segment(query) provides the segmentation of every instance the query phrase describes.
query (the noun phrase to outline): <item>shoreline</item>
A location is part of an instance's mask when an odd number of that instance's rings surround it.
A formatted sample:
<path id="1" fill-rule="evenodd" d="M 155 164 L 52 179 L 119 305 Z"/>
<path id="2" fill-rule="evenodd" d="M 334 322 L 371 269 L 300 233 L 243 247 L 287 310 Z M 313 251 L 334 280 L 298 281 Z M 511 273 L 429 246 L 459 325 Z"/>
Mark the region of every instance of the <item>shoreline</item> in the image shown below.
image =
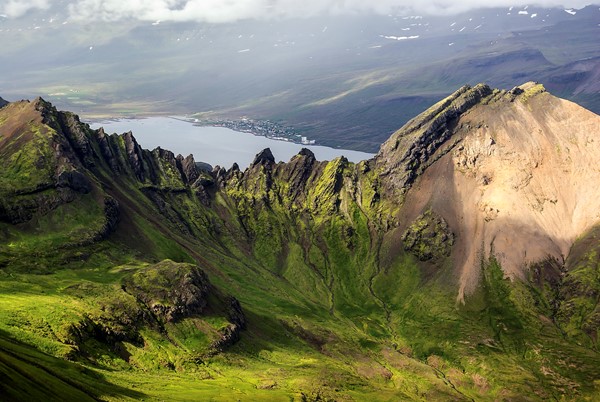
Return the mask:
<path id="1" fill-rule="evenodd" d="M 202 127 L 217 127 L 226 128 L 237 132 L 251 134 L 258 137 L 263 137 L 271 140 L 280 141 L 301 145 L 314 146 L 326 146 L 297 133 L 292 127 L 283 127 L 276 123 L 269 120 L 255 120 L 251 119 L 231 120 L 215 120 L 201 119 L 187 116 L 173 115 L 155 116 L 96 118 L 86 119 L 85 123 L 100 125 L 106 122 L 111 123 L 127 120 L 143 120 L 155 117 L 164 117 L 183 122 L 189 123 L 195 126 Z M 339 148 L 329 147 L 335 149 L 341 149 Z"/>

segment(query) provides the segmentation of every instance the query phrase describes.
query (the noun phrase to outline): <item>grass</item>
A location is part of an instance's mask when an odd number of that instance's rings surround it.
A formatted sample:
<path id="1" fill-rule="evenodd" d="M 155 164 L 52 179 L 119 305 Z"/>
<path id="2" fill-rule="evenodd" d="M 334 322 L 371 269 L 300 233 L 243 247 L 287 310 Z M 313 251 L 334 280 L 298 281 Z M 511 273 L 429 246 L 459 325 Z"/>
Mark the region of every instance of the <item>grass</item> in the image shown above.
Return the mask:
<path id="1" fill-rule="evenodd" d="M 4 400 L 22 400 L 27 399 L 52 401 L 75 400 L 81 401 L 108 400 L 140 400 L 145 394 L 117 385 L 113 382 L 107 381 L 105 376 L 99 371 L 66 361 L 44 354 L 33 348 L 10 339 L 4 332 L 0 331 L 0 374 L 3 378 L 0 388 Z"/>
<path id="2" fill-rule="evenodd" d="M 598 396 L 599 355 L 586 331 L 593 323 L 597 307 L 593 297 L 597 288 L 597 253 L 584 242 L 594 243 L 594 234 L 581 240 L 583 250 L 566 282 L 562 315 L 550 316 L 554 296 L 533 284 L 507 280 L 496 260 L 482 262 L 482 284 L 464 305 L 456 304 L 452 262 L 441 252 L 433 268 L 398 246 L 396 229 L 383 232 L 397 206 L 375 195 L 382 189 L 376 173 L 339 159 L 317 167 L 299 195 L 292 199 L 285 165 L 268 170 L 262 166 L 230 180 L 224 190 L 212 189 L 211 207 L 202 205 L 192 190 L 150 189 L 127 174 L 110 174 L 106 163 L 99 159 L 94 177 L 104 186 L 43 213 L 36 213 L 27 224 L 0 224 L 0 372 L 5 376 L 1 388 L 11 399 L 38 398 L 43 391 L 51 398 L 123 400 L 498 400 L 591 400 Z M 197 264 L 210 278 L 205 310 L 169 321 L 157 306 L 172 307 L 182 291 L 177 285 Z M 231 325 L 227 301 L 230 294 L 240 301 L 248 323 L 238 342 L 218 354 L 213 347 Z M 103 218 L 102 199 L 109 195 L 119 201 L 120 219 L 116 232 L 99 242 L 78 243 L 97 230 Z M 177 185 L 174 170 L 162 184 Z M 360 184 L 368 188 L 358 201 L 355 195 Z M 132 282 L 143 291 L 128 290 Z M 110 140 L 119 147 L 119 137 Z"/>
<path id="3" fill-rule="evenodd" d="M 544 337 L 520 316 L 518 306 L 505 310 L 500 307 L 514 296 L 510 283 L 498 276 L 498 267 L 492 264 L 485 287 L 464 308 L 453 304 L 453 294 L 432 284 L 423 285 L 419 269 L 412 256 L 405 255 L 375 277 L 371 286 L 376 298 L 369 291 L 369 277 L 375 272 L 372 264 L 344 250 L 342 225 L 338 222 L 324 232 L 328 250 L 339 249 L 325 255 L 313 246 L 313 261 L 328 261 L 325 278 L 334 278 L 332 287 L 307 265 L 301 244 L 291 243 L 281 279 L 269 274 L 254 275 L 235 260 L 224 259 L 220 270 L 230 279 L 210 277 L 217 286 L 232 280 L 247 291 L 239 295 L 249 320 L 249 328 L 242 336 L 242 340 L 225 354 L 207 358 L 198 352 L 209 344 L 210 328 L 217 332 L 226 322 L 217 316 L 182 321 L 167 328 L 171 340 L 148 328 L 141 331 L 145 347 L 125 344 L 130 355 L 128 364 L 100 343 L 94 359 L 81 361 L 87 369 L 99 373 L 111 384 L 127 389 L 142 390 L 147 400 L 232 400 L 237 399 L 300 400 L 301 394 L 334 398 L 348 397 L 378 400 L 463 398 L 443 378 L 453 378 L 460 393 L 479 400 L 491 400 L 497 397 L 524 395 L 537 392 L 541 397 L 547 389 L 555 389 L 560 380 L 577 382 L 581 391 L 594 392 L 593 383 L 584 384 L 597 370 L 591 366 L 598 357 L 577 347 L 569 350 L 557 331 Z M 60 340 L 69 323 L 78 322 L 83 312 L 94 315 L 108 298 L 114 302 L 114 285 L 139 267 L 135 265 L 58 271 L 50 275 L 4 274 L 0 280 L 0 321 L 5 334 L 56 356 L 71 356 L 73 351 Z M 573 381 L 573 370 L 559 364 L 568 356 L 579 361 L 581 368 Z M 557 380 L 546 380 L 541 367 L 551 368 L 559 376 Z M 499 325 L 517 329 L 512 332 L 498 332 Z M 330 313 L 331 293 L 335 303 Z M 381 302 L 391 314 L 387 318 Z M 521 319 L 526 322 L 525 329 L 520 328 Z M 257 271 L 265 268 L 251 264 Z"/>

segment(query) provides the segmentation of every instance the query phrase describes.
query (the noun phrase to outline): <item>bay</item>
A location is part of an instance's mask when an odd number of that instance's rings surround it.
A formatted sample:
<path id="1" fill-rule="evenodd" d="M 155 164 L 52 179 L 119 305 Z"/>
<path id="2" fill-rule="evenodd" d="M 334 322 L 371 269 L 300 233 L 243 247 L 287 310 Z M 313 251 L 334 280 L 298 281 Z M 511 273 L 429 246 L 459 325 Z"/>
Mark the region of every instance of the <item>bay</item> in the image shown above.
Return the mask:
<path id="1" fill-rule="evenodd" d="M 205 162 L 215 166 L 230 168 L 235 161 L 242 170 L 249 166 L 259 152 L 266 148 L 270 148 L 276 160 L 287 162 L 303 148 L 308 148 L 313 152 L 318 160 L 330 160 L 343 156 L 355 163 L 372 157 L 373 154 L 351 150 L 347 150 L 315 145 L 305 145 L 258 136 L 248 133 L 238 132 L 224 127 L 198 126 L 179 118 L 167 117 L 150 117 L 141 119 L 129 119 L 107 120 L 94 122 L 89 125 L 95 129 L 103 127 L 107 134 L 131 131 L 138 142 L 143 148 L 152 149 L 160 147 L 185 156 L 192 154 L 197 162 Z"/>

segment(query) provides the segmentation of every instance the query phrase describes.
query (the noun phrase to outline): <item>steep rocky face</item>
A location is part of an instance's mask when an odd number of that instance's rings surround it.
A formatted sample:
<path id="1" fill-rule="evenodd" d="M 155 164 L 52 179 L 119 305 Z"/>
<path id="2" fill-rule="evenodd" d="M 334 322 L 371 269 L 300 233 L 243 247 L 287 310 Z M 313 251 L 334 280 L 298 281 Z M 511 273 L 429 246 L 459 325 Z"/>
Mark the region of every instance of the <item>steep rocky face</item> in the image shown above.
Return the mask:
<path id="1" fill-rule="evenodd" d="M 474 87 L 464 86 L 447 98 L 441 101 L 419 116 L 411 120 L 400 130 L 393 134 L 391 138 L 383 144 L 375 159 L 376 166 L 380 168 L 386 190 L 402 195 L 410 188 L 417 176 L 423 172 L 434 160 L 433 156 L 454 134 L 457 123 L 462 114 L 493 93 L 492 89 L 487 85 L 481 84 Z"/>
<path id="2" fill-rule="evenodd" d="M 170 328 L 184 320 L 193 320 L 200 325 L 202 317 L 207 315 L 208 309 L 213 316 L 220 316 L 230 322 L 227 326 L 211 335 L 214 340 L 207 348 L 206 354 L 221 352 L 239 340 L 240 332 L 246 328 L 245 314 L 239 302 L 233 296 L 223 297 L 217 289 L 212 285 L 203 271 L 195 265 L 178 263 L 166 260 L 128 275 L 122 281 L 120 289 L 113 289 L 110 296 L 100 299 L 100 312 L 86 312 L 82 318 L 68 327 L 65 341 L 76 346 L 81 351 L 85 351 L 90 341 L 100 341 L 118 353 L 124 349 L 122 342 L 126 342 L 143 347 L 144 339 L 140 331 L 148 328 L 168 334 Z M 67 288 L 66 293 L 82 299 L 89 290 L 100 291 L 89 284 L 81 284 Z"/>
<path id="3" fill-rule="evenodd" d="M 86 166 L 81 162 L 86 160 L 84 154 L 79 154 L 72 144 L 69 137 L 61 130 L 57 117 L 57 110 L 40 98 L 31 103 L 23 101 L 9 104 L 2 109 L 3 122 L 0 143 L 0 156 L 7 162 L 0 176 L 0 215 L 3 220 L 15 223 L 28 221 L 37 213 L 44 214 L 74 200 L 78 194 L 89 194 L 96 188 L 91 178 L 85 174 Z M 80 131 L 73 132 L 68 134 L 76 136 Z"/>
<path id="4" fill-rule="evenodd" d="M 600 117 L 572 103 L 553 97 L 540 85 L 529 83 L 508 91 L 494 91 L 482 86 L 461 90 L 409 124 L 393 136 L 382 148 L 376 159 L 384 174 L 392 176 L 387 185 L 392 187 L 392 193 L 402 193 L 412 184 L 413 190 L 408 192 L 402 212 L 404 221 L 409 222 L 429 207 L 446 220 L 458 238 L 452 254 L 459 279 L 459 300 L 473 292 L 479 282 L 481 261 L 493 255 L 497 258 L 506 274 L 512 277 L 526 278 L 529 266 L 550 257 L 560 261 L 567 259 L 571 247 L 577 238 L 599 223 L 600 191 L 594 183 L 600 183 L 600 172 L 595 167 L 600 157 L 599 138 Z M 413 145 L 403 145 L 410 136 L 418 136 Z M 437 151 L 429 149 L 437 143 Z"/>
<path id="5" fill-rule="evenodd" d="M 9 102 L 0 97 L 0 108 L 1 108 L 8 104 Z"/>
<path id="6" fill-rule="evenodd" d="M 210 186 L 211 179 L 198 180 L 202 177 L 191 154 L 187 158 L 159 148 L 153 151 L 143 150 L 130 132 L 120 136 L 106 134 L 102 129 L 93 131 L 79 120 L 78 116 L 68 112 L 59 112 L 49 103 L 40 98 L 32 102 L 24 101 L 9 104 L 3 111 L 4 121 L 0 143 L 0 156 L 10 163 L 0 179 L 0 191 L 7 195 L 0 199 L 0 218 L 15 223 L 28 221 L 37 213 L 43 214 L 75 199 L 77 193 L 103 192 L 94 176 L 102 164 L 107 164 L 112 173 L 127 179 L 131 176 L 141 183 L 159 188 L 182 189 L 189 185 L 194 185 L 200 193 L 204 194 L 204 185 Z"/>
<path id="7" fill-rule="evenodd" d="M 402 236 L 405 250 L 410 252 L 422 261 L 428 261 L 434 259 L 439 260 L 449 256 L 452 250 L 454 244 L 455 236 L 450 230 L 446 221 L 429 210 L 417 218 L 409 227 Z"/>

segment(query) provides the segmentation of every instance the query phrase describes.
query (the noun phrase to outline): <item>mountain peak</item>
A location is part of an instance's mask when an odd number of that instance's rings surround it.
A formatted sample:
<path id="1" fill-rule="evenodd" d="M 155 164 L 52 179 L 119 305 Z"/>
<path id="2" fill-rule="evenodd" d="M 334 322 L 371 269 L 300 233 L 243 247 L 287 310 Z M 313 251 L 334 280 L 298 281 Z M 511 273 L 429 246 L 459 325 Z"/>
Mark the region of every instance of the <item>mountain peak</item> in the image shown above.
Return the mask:
<path id="1" fill-rule="evenodd" d="M 382 146 L 375 158 L 377 164 L 382 170 L 383 175 L 389 177 L 387 184 L 389 190 L 404 194 L 421 172 L 426 169 L 430 161 L 429 159 L 452 135 L 456 122 L 461 115 L 485 99 L 497 92 L 485 84 L 479 84 L 473 87 L 467 85 L 462 87 L 451 95 L 436 104 L 409 122 L 399 130 L 394 133 Z"/>
<path id="2" fill-rule="evenodd" d="M 270 148 L 265 148 L 265 149 L 258 153 L 252 163 L 253 167 L 254 165 L 263 164 L 261 165 L 268 164 L 273 164 L 275 163 L 275 159 Z"/>
<path id="3" fill-rule="evenodd" d="M 36 110 L 41 112 L 42 116 L 46 116 L 49 113 L 56 113 L 57 109 L 49 102 L 45 100 L 41 97 L 36 97 L 31 103 L 32 105 L 35 109 Z"/>
<path id="4" fill-rule="evenodd" d="M 310 149 L 306 148 L 302 148 L 297 155 L 302 156 L 304 156 L 310 158 L 315 159 L 315 155 L 314 154 Z"/>
<path id="5" fill-rule="evenodd" d="M 563 262 L 576 238 L 599 222 L 600 188 L 588 184 L 600 182 L 600 173 L 594 167 L 600 158 L 600 149 L 594 145 L 600 125 L 600 117 L 573 103 L 551 96 L 540 83 L 528 82 L 509 91 L 493 90 L 486 86 L 464 87 L 410 122 L 390 138 L 376 157 L 377 166 L 385 177 L 384 185 L 388 197 L 400 196 L 404 204 L 402 220 L 405 228 L 429 210 L 444 219 L 456 235 L 457 243 L 452 257 L 460 280 L 459 300 L 473 292 L 480 280 L 481 259 L 495 256 L 509 277 L 524 278 L 530 265 L 548 258 Z"/>

